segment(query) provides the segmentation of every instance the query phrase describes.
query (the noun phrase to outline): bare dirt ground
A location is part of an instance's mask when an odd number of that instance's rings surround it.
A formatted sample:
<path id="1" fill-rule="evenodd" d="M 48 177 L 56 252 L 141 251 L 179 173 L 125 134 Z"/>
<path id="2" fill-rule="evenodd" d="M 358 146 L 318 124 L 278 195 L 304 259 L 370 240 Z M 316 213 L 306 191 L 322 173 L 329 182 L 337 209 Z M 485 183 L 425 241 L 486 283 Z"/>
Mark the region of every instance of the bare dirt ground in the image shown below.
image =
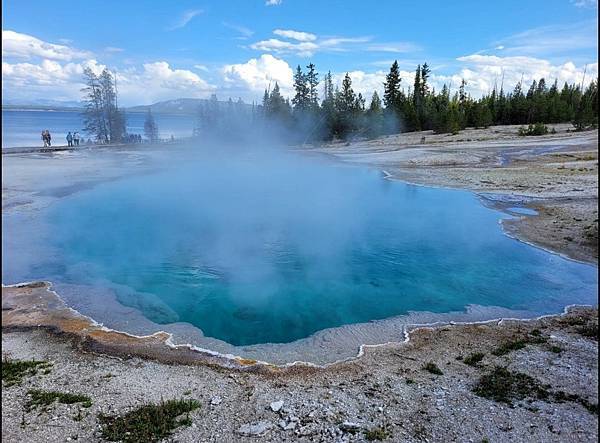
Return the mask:
<path id="1" fill-rule="evenodd" d="M 466 325 L 450 325 L 412 330 L 409 341 L 367 348 L 360 358 L 322 368 L 299 365 L 287 368 L 257 367 L 249 362 L 230 369 L 204 361 L 170 365 L 151 355 L 103 352 L 94 346 L 93 334 L 103 334 L 85 324 L 64 323 L 83 330 L 83 335 L 73 335 L 72 331 L 36 327 L 44 317 L 37 317 L 48 306 L 32 297 L 30 325 L 8 324 L 16 292 L 3 289 L 3 358 L 48 360 L 53 366 L 12 386 L 2 385 L 2 442 L 28 442 L 103 441 L 98 413 L 121 414 L 150 402 L 180 398 L 196 398 L 202 406 L 190 414 L 191 424 L 180 427 L 166 441 L 191 442 L 299 441 L 304 442 L 341 442 L 380 439 L 387 441 L 531 442 L 598 441 L 598 314 L 596 308 L 574 308 L 566 315 L 527 321 L 506 321 Z M 387 171 L 392 177 L 423 184 L 456 187 L 502 195 L 487 200 L 501 208 L 516 202 L 538 210 L 540 216 L 519 218 L 504 225 L 522 239 L 580 259 L 597 260 L 597 184 L 597 131 L 575 134 L 566 132 L 566 126 L 558 126 L 556 136 L 515 138 L 516 126 L 464 131 L 455 136 L 407 134 L 371 141 L 312 148 L 349 162 L 357 162 Z M 93 403 L 90 408 L 55 403 L 46 408 L 26 409 L 30 388 L 89 395 Z M 51 203 L 47 200 L 61 197 L 55 191 L 46 196 L 34 194 L 25 180 L 3 190 L 3 209 Z M 94 173 L 81 164 L 76 177 L 67 177 L 54 187 L 69 192 L 69 182 Z M 37 179 L 42 180 L 55 174 L 46 160 L 40 158 Z M 119 174 L 120 160 L 103 165 Z M 26 170 L 2 170 L 18 177 Z"/>
<path id="2" fill-rule="evenodd" d="M 484 194 L 501 194 L 500 198 L 493 196 L 499 208 L 507 207 L 503 203 L 519 203 L 539 211 L 539 215 L 506 222 L 505 227 L 508 232 L 523 240 L 578 260 L 598 262 L 598 131 L 568 132 L 573 128 L 568 124 L 553 125 L 556 134 L 532 137 L 518 137 L 518 126 L 501 126 L 484 129 L 468 129 L 456 135 L 434 134 L 430 131 L 400 134 L 367 141 L 347 143 L 334 143 L 312 149 L 334 156 L 342 161 L 369 165 L 385 171 L 390 177 L 417 184 L 468 189 Z"/>

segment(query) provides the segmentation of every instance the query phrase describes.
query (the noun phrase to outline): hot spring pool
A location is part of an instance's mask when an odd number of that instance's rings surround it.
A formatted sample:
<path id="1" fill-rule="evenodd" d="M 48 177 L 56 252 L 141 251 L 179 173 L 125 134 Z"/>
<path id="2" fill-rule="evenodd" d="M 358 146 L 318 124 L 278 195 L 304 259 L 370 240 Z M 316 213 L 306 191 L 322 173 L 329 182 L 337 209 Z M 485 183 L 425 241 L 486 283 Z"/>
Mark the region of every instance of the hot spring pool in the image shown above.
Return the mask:
<path id="1" fill-rule="evenodd" d="M 151 174 L 133 175 L 63 197 L 34 217 L 15 214 L 5 217 L 5 235 L 15 235 L 12 245 L 39 251 L 3 272 L 4 282 L 42 279 L 60 283 L 112 288 L 120 303 L 140 311 L 147 319 L 159 324 L 187 322 L 202 330 L 204 334 L 237 346 L 264 343 L 288 343 L 327 328 L 388 318 L 416 311 L 442 312 L 463 311 L 468 305 L 496 306 L 538 314 L 559 312 L 570 303 L 596 303 L 597 267 L 570 261 L 504 236 L 499 220 L 507 215 L 483 206 L 476 195 L 469 192 L 422 187 L 386 180 L 376 171 L 293 155 L 239 155 L 192 160 Z"/>

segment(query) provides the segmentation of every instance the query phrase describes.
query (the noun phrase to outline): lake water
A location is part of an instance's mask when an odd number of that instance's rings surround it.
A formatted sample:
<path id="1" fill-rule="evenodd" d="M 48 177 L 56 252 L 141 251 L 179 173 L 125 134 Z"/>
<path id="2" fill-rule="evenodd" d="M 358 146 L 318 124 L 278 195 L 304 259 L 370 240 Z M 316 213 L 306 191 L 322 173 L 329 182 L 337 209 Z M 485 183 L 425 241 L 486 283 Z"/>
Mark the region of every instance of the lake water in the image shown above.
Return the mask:
<path id="1" fill-rule="evenodd" d="M 79 131 L 86 139 L 92 137 L 83 131 L 83 118 L 79 112 L 69 111 L 42 111 L 20 110 L 2 110 L 2 148 L 17 147 L 43 146 L 41 139 L 41 131 L 47 129 L 51 132 L 53 145 L 65 145 L 67 132 Z M 194 117 L 162 114 L 156 114 L 154 117 L 159 129 L 159 138 L 170 138 L 172 134 L 175 138 L 188 137 L 192 135 L 194 124 Z M 126 113 L 127 131 L 131 133 L 144 135 L 143 127 L 146 115 L 142 113 Z"/>
<path id="2" fill-rule="evenodd" d="M 291 342 L 327 328 L 387 318 L 415 311 L 445 312 L 462 311 L 469 305 L 497 306 L 539 314 L 559 312 L 570 303 L 597 303 L 597 267 L 570 261 L 504 236 L 498 221 L 507 215 L 484 206 L 471 192 L 420 187 L 384 179 L 378 172 L 290 154 L 246 152 L 192 158 L 158 172 L 121 179 L 64 197 L 40 214 L 42 228 L 27 227 L 28 217 L 5 221 L 5 235 L 37 229 L 50 233 L 48 253 L 41 247 L 34 263 L 25 264 L 18 273 L 3 276 L 3 281 L 45 279 L 53 282 L 110 287 L 122 304 L 133 307 L 155 323 L 187 322 L 201 329 L 205 335 L 236 345 Z M 31 235 L 22 235 L 24 248 L 38 248 Z"/>

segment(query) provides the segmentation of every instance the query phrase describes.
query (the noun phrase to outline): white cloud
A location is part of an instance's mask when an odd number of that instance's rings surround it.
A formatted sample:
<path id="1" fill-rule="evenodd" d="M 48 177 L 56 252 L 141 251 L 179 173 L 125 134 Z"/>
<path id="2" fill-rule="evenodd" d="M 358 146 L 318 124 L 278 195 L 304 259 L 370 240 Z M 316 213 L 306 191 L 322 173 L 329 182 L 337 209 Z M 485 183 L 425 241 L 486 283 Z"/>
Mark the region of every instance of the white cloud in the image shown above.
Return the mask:
<path id="1" fill-rule="evenodd" d="M 203 13 L 203 10 L 199 9 L 191 10 L 185 11 L 177 21 L 172 25 L 167 28 L 167 30 L 173 30 L 185 27 L 194 17 Z"/>
<path id="2" fill-rule="evenodd" d="M 501 48 L 508 55 L 551 56 L 554 57 L 564 55 L 572 57 L 576 51 L 593 50 L 594 54 L 597 50 L 597 39 L 598 29 L 596 20 L 591 20 L 578 23 L 563 25 L 556 25 L 546 26 L 530 29 L 510 36 L 493 43 L 496 48 Z"/>
<path id="3" fill-rule="evenodd" d="M 597 8 L 598 3 L 597 0 L 570 0 L 570 3 L 579 8 Z"/>
<path id="4" fill-rule="evenodd" d="M 246 27 L 239 25 L 227 22 L 222 22 L 223 26 L 224 26 L 233 30 L 237 31 L 240 35 L 241 36 L 237 38 L 243 40 L 247 39 L 253 35 L 254 31 Z"/>
<path id="5" fill-rule="evenodd" d="M 119 47 L 113 47 L 109 46 L 104 48 L 104 51 L 110 53 L 115 53 L 124 52 L 124 49 Z"/>
<path id="6" fill-rule="evenodd" d="M 76 49 L 68 46 L 49 43 L 32 36 L 9 30 L 2 30 L 2 54 L 3 58 L 10 57 L 25 59 L 30 59 L 34 57 L 39 57 L 52 60 L 70 61 L 76 59 L 80 59 L 87 58 L 91 56 L 89 52 Z"/>
<path id="7" fill-rule="evenodd" d="M 226 65 L 222 68 L 222 73 L 226 88 L 236 91 L 241 96 L 257 98 L 266 88 L 272 87 L 276 81 L 279 84 L 282 94 L 287 95 L 291 93 L 293 81 L 292 82 L 293 71 L 287 62 L 268 54 L 264 54 L 257 58 L 250 59 L 246 63 Z"/>
<path id="8" fill-rule="evenodd" d="M 28 99 L 47 98 L 63 100 L 79 100 L 81 96 L 81 88 L 84 87 L 83 71 L 85 67 L 90 67 L 96 73 L 100 73 L 105 66 L 100 64 L 95 60 L 89 60 L 78 63 L 68 63 L 62 64 L 56 61 L 45 59 L 40 64 L 25 63 L 11 63 L 3 62 L 2 67 L 3 93 L 13 99 Z M 117 73 L 120 104 L 128 105 L 147 104 L 177 97 L 206 97 L 216 88 L 189 70 L 174 69 L 165 61 L 144 64 L 141 68 L 132 67 Z"/>
<path id="9" fill-rule="evenodd" d="M 355 51 L 386 52 L 401 53 L 412 52 L 420 50 L 418 46 L 409 42 L 387 42 L 366 44 L 372 42 L 373 37 L 369 36 L 348 37 L 334 36 L 318 36 L 311 33 L 292 30 L 276 29 L 272 32 L 277 36 L 286 39 L 272 38 L 256 42 L 250 45 L 250 48 L 264 52 L 272 52 L 280 55 L 291 54 L 297 55 L 303 57 L 309 57 L 318 52 L 342 52 Z"/>
<path id="10" fill-rule="evenodd" d="M 318 37 L 314 34 L 305 32 L 290 30 L 277 29 L 272 32 L 278 36 L 303 42 L 315 41 Z"/>
<path id="11" fill-rule="evenodd" d="M 282 0 L 266 0 L 265 3 L 266 6 L 276 6 L 281 4 L 282 2 Z"/>
<path id="12" fill-rule="evenodd" d="M 410 52 L 414 52 L 420 50 L 418 46 L 412 43 L 408 42 L 388 42 L 390 43 L 372 44 L 367 46 L 366 49 L 367 51 L 380 52 L 405 53 Z"/>
<path id="13" fill-rule="evenodd" d="M 496 84 L 499 89 L 504 75 L 503 87 L 505 92 L 511 91 L 518 82 L 523 78 L 524 90 L 534 80 L 545 78 L 547 84 L 551 84 L 556 79 L 561 87 L 564 82 L 573 83 L 581 83 L 583 79 L 584 66 L 577 66 L 571 61 L 555 64 L 548 60 L 538 58 L 523 56 L 502 57 L 490 55 L 473 54 L 456 59 L 464 65 L 457 73 L 449 75 L 432 74 L 432 81 L 438 89 L 443 83 L 452 84 L 453 89 L 457 89 L 463 77 L 467 83 L 467 90 L 475 96 L 480 96 L 491 91 Z M 585 85 L 598 76 L 598 62 L 587 65 Z"/>
<path id="14" fill-rule="evenodd" d="M 250 47 L 253 49 L 265 52 L 274 52 L 280 54 L 294 53 L 300 56 L 311 56 L 319 49 L 318 45 L 312 42 L 303 42 L 295 43 L 272 38 L 267 40 L 263 40 L 252 44 Z"/>

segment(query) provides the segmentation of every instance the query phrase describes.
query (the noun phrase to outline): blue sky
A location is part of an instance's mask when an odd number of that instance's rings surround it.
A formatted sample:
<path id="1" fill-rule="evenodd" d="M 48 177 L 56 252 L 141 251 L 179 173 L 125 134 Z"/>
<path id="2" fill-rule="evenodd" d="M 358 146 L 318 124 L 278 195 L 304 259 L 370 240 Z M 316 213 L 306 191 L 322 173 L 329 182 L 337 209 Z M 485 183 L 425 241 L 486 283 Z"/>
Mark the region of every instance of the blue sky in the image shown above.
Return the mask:
<path id="1" fill-rule="evenodd" d="M 245 0 L 198 1 L 192 0 L 118 1 L 28 1 L 4 0 L 3 5 L 3 94 L 11 100 L 33 100 L 39 98 L 73 100 L 78 98 L 83 66 L 100 69 L 106 65 L 118 73 L 123 101 L 129 105 L 181 97 L 206 97 L 215 92 L 220 98 L 241 97 L 247 101 L 260 98 L 265 87 L 277 80 L 285 93 L 290 93 L 292 68 L 314 62 L 321 73 L 331 70 L 338 80 L 347 70 L 351 73 L 356 89 L 368 95 L 375 89 L 381 90 L 383 77 L 394 59 L 399 60 L 406 88 L 410 85 L 415 64 L 427 61 L 433 69 L 432 84 L 439 87 L 444 83 L 457 85 L 464 76 L 472 93 L 480 96 L 503 77 L 510 88 L 522 75 L 526 82 L 540 76 L 563 81 L 581 81 L 585 65 L 588 79 L 597 76 L 597 0 L 518 1 L 486 2 L 477 1 L 431 2 L 371 1 Z"/>

